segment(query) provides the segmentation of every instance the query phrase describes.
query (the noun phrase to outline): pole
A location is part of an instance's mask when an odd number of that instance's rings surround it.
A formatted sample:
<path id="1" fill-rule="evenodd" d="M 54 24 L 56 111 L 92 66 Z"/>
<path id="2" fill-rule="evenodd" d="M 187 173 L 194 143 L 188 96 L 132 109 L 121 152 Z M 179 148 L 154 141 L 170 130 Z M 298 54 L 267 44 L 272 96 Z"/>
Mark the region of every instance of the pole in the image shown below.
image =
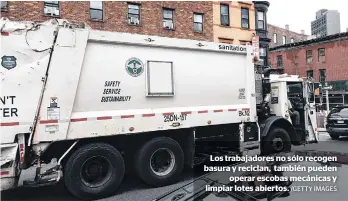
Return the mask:
<path id="1" fill-rule="evenodd" d="M 327 112 L 326 110 L 328 116 L 329 112 L 329 90 L 326 90 L 326 108 Z"/>

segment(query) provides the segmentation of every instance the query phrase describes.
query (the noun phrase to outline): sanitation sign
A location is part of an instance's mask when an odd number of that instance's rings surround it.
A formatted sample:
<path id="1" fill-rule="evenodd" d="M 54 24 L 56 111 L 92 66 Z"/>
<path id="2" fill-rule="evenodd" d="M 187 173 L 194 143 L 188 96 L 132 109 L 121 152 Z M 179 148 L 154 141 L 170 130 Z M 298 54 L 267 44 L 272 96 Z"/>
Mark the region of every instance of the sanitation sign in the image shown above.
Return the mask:
<path id="1" fill-rule="evenodd" d="M 127 73 L 133 77 L 137 77 L 141 75 L 142 74 L 144 70 L 144 66 L 141 60 L 133 57 L 133 58 L 128 59 L 125 66 Z"/>

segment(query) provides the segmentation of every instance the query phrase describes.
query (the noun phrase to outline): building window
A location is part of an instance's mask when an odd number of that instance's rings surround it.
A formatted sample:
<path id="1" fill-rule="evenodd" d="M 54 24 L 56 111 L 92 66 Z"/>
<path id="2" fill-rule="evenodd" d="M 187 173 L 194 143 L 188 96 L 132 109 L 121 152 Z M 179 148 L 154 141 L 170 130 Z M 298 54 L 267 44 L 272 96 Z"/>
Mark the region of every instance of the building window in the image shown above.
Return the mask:
<path id="1" fill-rule="evenodd" d="M 324 85 L 326 81 L 326 69 L 319 69 L 319 82 L 323 84 L 321 85 Z"/>
<path id="2" fill-rule="evenodd" d="M 90 1 L 90 18 L 91 20 L 102 21 L 103 19 L 103 2 L 101 1 Z"/>
<path id="3" fill-rule="evenodd" d="M 140 22 L 140 5 L 138 4 L 128 4 L 128 17 L 127 15 L 128 20 L 128 24 L 134 25 L 138 25 Z"/>
<path id="4" fill-rule="evenodd" d="M 203 31 L 203 16 L 205 15 L 198 13 L 194 13 L 194 32 L 202 33 Z"/>
<path id="5" fill-rule="evenodd" d="M 282 36 L 282 44 L 285 45 L 286 43 L 286 36 Z"/>
<path id="6" fill-rule="evenodd" d="M 241 11 L 241 24 L 242 28 L 250 29 L 249 28 L 249 9 L 247 8 L 242 8 Z"/>
<path id="7" fill-rule="evenodd" d="M 48 16 L 58 16 L 60 15 L 59 8 L 59 1 L 44 1 L 44 14 Z"/>
<path id="8" fill-rule="evenodd" d="M 252 42 L 250 41 L 242 40 L 238 40 L 240 41 L 240 45 L 252 45 Z"/>
<path id="9" fill-rule="evenodd" d="M 277 67 L 278 69 L 282 69 L 283 67 L 282 55 L 278 55 L 277 58 Z"/>
<path id="10" fill-rule="evenodd" d="M 291 38 L 290 42 L 291 40 L 291 43 L 294 43 L 294 38 Z"/>
<path id="11" fill-rule="evenodd" d="M 307 79 L 315 77 L 312 75 L 314 75 L 313 70 L 308 70 L 307 73 Z"/>
<path id="12" fill-rule="evenodd" d="M 174 11 L 173 9 L 163 8 L 163 27 L 166 29 L 174 29 L 174 18 L 173 20 Z"/>
<path id="13" fill-rule="evenodd" d="M 229 12 L 229 5 L 221 4 L 220 7 L 220 13 L 221 13 L 220 17 L 220 21 L 221 25 L 229 26 L 230 25 Z"/>
<path id="14" fill-rule="evenodd" d="M 233 44 L 233 39 L 223 38 L 219 38 L 219 41 L 220 43 Z"/>
<path id="15" fill-rule="evenodd" d="M 260 56 L 262 57 L 266 56 L 266 50 L 267 52 L 266 48 L 262 47 L 258 50 L 260 50 Z"/>
<path id="16" fill-rule="evenodd" d="M 258 29 L 265 29 L 265 25 L 264 12 L 260 11 L 258 11 L 257 14 L 257 23 Z"/>
<path id="17" fill-rule="evenodd" d="M 320 62 L 324 62 L 325 60 L 325 49 L 323 48 L 319 48 L 318 51 L 318 61 Z"/>
<path id="18" fill-rule="evenodd" d="M 306 53 L 306 62 L 307 64 L 311 64 L 313 60 L 312 51 L 313 50 L 307 50 Z"/>
<path id="19" fill-rule="evenodd" d="M 277 43 L 277 34 L 275 32 L 273 35 L 273 39 L 274 43 Z"/>
<path id="20" fill-rule="evenodd" d="M 8 9 L 8 1 L 1 1 L 1 11 L 7 11 Z"/>

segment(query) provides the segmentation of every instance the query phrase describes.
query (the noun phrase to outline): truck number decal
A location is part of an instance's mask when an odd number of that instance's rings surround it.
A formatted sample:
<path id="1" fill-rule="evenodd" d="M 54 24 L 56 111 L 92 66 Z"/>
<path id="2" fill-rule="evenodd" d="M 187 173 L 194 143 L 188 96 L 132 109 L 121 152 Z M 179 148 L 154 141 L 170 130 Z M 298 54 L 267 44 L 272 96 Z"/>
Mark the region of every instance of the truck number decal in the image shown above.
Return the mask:
<path id="1" fill-rule="evenodd" d="M 175 114 L 171 115 L 164 115 L 164 122 L 170 122 L 177 121 L 182 120 L 180 121 L 185 121 L 187 117 L 187 114 L 182 114 L 180 115 Z"/>
<path id="2" fill-rule="evenodd" d="M 250 116 L 250 110 L 246 110 L 244 111 L 239 111 L 239 116 Z"/>

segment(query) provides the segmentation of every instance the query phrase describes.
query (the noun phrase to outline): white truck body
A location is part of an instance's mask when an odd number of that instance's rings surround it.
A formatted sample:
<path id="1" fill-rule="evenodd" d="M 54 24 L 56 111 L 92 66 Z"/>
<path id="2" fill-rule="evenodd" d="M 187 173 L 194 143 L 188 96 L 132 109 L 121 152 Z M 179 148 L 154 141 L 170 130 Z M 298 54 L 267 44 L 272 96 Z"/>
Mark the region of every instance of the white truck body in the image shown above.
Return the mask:
<path id="1" fill-rule="evenodd" d="M 166 183 L 180 174 L 184 163 L 190 165 L 198 146 L 195 145 L 196 139 L 203 139 L 203 152 L 205 151 L 204 139 L 215 143 L 212 137 L 219 137 L 225 143 L 223 148 L 230 148 L 236 146 L 231 142 L 237 142 L 237 152 L 244 154 L 253 151 L 260 155 L 261 147 L 261 138 L 273 131 L 271 126 L 275 122 L 285 127 L 276 130 L 296 141 L 297 137 L 282 103 L 271 106 L 274 114 L 272 118 L 259 120 L 256 97 L 263 97 L 255 91 L 255 70 L 252 47 L 200 41 L 101 31 L 84 28 L 78 28 L 64 20 L 52 20 L 41 24 L 30 22 L 14 22 L 0 19 L 1 35 L 0 99 L 1 175 L 1 190 L 15 187 L 21 170 L 37 163 L 37 171 L 35 185 L 41 182 L 40 163 L 43 156 L 45 162 L 54 157 L 59 158 L 57 168 L 52 171 L 59 173 L 56 180 L 60 180 L 60 171 L 65 168 L 62 163 L 67 166 L 65 175 L 68 179 L 67 186 L 73 194 L 81 198 L 92 196 L 108 196 L 116 187 L 105 186 L 90 192 L 69 179 L 75 178 L 73 170 L 83 168 L 79 152 L 94 158 L 92 149 L 107 153 L 107 159 L 114 166 L 108 170 L 121 175 L 107 185 L 119 186 L 123 177 L 125 160 L 131 159 L 130 166 L 136 166 L 139 176 L 148 184 Z M 156 173 L 152 166 L 152 161 L 158 150 L 164 150 L 170 155 L 169 160 L 176 157 L 175 163 L 167 173 Z M 286 82 L 279 80 L 271 84 L 283 86 L 280 90 L 285 90 Z M 280 100 L 284 101 L 287 95 L 282 91 Z M 291 150 L 291 143 L 289 139 L 285 147 Z M 144 172 L 142 168 L 148 165 L 152 167 Z M 157 151 L 151 146 L 156 143 Z M 125 147 L 129 148 L 131 152 L 124 151 Z M 129 141 L 118 136 L 126 136 Z M 133 156 L 138 163 L 133 164 Z"/>
<path id="2" fill-rule="evenodd" d="M 53 20 L 43 24 L 36 31 L 31 23 L 14 22 L 3 20 L 1 24 L 3 33 L 1 37 L 1 53 L 3 64 L 0 70 L 1 96 L 1 140 L 2 146 L 13 143 L 13 149 L 17 149 L 15 142 L 16 135 L 22 133 L 31 133 L 28 145 L 48 145 L 46 142 L 104 136 L 140 133 L 144 132 L 243 122 L 256 122 L 256 113 L 254 71 L 252 59 L 252 48 L 248 46 L 223 45 L 218 43 L 111 32 L 64 27 Z M 134 66 L 132 62 L 136 62 L 135 69 L 131 70 Z M 54 33 L 58 34 L 55 42 Z M 50 47 L 54 47 L 52 55 Z"/>

